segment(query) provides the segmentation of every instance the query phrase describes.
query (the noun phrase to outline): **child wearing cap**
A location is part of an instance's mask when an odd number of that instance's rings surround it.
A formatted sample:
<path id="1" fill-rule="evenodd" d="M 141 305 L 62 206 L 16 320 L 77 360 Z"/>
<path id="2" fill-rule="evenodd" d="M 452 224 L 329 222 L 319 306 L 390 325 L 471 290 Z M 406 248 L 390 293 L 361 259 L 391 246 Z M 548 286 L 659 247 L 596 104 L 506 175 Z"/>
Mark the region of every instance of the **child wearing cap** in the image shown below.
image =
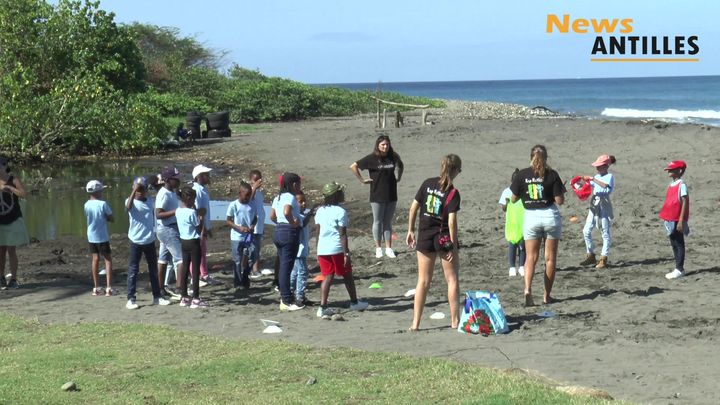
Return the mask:
<path id="1" fill-rule="evenodd" d="M 198 213 L 194 205 L 196 197 L 195 191 L 191 186 L 186 186 L 181 189 L 180 194 L 181 206 L 176 209 L 175 213 L 182 249 L 182 263 L 179 267 L 180 291 L 181 295 L 180 306 L 193 308 L 203 308 L 208 307 L 207 303 L 199 298 L 200 288 L 199 283 L 200 273 L 199 269 L 201 252 L 200 241 L 204 231 L 203 222 L 203 218 Z M 193 296 L 191 300 L 188 294 L 188 275 L 192 273 L 193 291 Z M 189 268 L 192 263 L 192 272 Z"/>
<path id="2" fill-rule="evenodd" d="M 249 277 L 251 269 L 256 257 L 253 241 L 253 231 L 258 219 L 255 205 L 252 202 L 252 190 L 250 184 L 241 181 L 238 194 L 238 198 L 229 204 L 226 214 L 226 221 L 231 230 L 230 234 L 231 244 L 231 253 L 234 264 L 234 287 L 240 287 L 249 288 L 250 284 Z"/>
<path id="3" fill-rule="evenodd" d="M 130 196 L 126 199 L 125 205 L 129 218 L 128 240 L 130 240 L 127 282 L 128 289 L 126 309 L 135 309 L 139 307 L 136 302 L 136 287 L 140 261 L 143 254 L 147 262 L 149 276 L 153 298 L 152 305 L 169 305 L 170 301 L 162 297 L 157 272 L 157 252 L 155 248 L 155 236 L 154 227 L 155 223 L 154 200 L 146 196 L 149 184 L 145 177 L 139 177 L 134 180 Z"/>
<path id="4" fill-rule="evenodd" d="M 0 195 L 0 289 L 10 288 L 12 289 L 19 288 L 17 277 L 18 259 L 15 247 L 27 244 L 29 240 L 20 205 L 19 198 L 24 198 L 26 194 L 23 184 L 19 178 L 11 172 L 8 159 L 0 156 L 0 182 L 1 186 Z M 5 274 L 6 254 L 9 259 L 10 269 L 10 280 L 6 280 Z"/>
<path id="5" fill-rule="evenodd" d="M 508 243 L 509 278 L 519 275 L 524 277 L 525 248 L 522 233 L 524 210 L 522 203 L 518 201 L 511 203 L 512 192 L 509 186 L 504 189 L 498 202 L 503 211 L 506 215 L 505 228 L 505 236 Z M 511 177 L 511 184 L 520 170 L 516 168 Z"/>
<path id="6" fill-rule="evenodd" d="M 210 176 L 209 174 L 212 169 L 201 164 L 194 167 L 192 174 L 194 181 L 192 187 L 196 193 L 196 197 L 195 206 L 199 215 L 204 218 L 203 222 L 204 230 L 201 240 L 200 284 L 200 286 L 213 285 L 218 285 L 223 283 L 211 277 L 208 272 L 207 259 L 207 239 L 212 236 L 211 232 L 210 209 L 210 195 L 207 185 L 210 185 Z"/>
<path id="7" fill-rule="evenodd" d="M 106 201 L 102 200 L 103 191 L 105 187 L 100 181 L 92 180 L 86 184 L 86 190 L 89 194 L 89 199 L 84 206 L 84 210 L 87 221 L 87 236 L 89 244 L 89 250 L 92 255 L 91 266 L 91 270 L 94 286 L 92 292 L 92 296 L 101 296 L 99 295 L 111 296 L 114 292 L 111 285 L 112 281 L 112 269 L 111 250 L 109 242 L 108 222 L 113 222 L 112 210 Z M 106 288 L 103 295 L 103 290 L 100 286 L 98 273 L 100 255 L 104 258 L 105 262 L 106 276 Z"/>
<path id="8" fill-rule="evenodd" d="M 358 300 L 353 275 L 347 235 L 348 220 L 347 211 L 340 205 L 344 200 L 344 187 L 334 181 L 323 186 L 324 204 L 317 209 L 315 216 L 315 225 L 317 237 L 317 257 L 321 272 L 325 277 L 321 285 L 321 303 L 316 316 L 327 320 L 335 313 L 328 305 L 328 299 L 330 288 L 336 275 L 342 277 L 351 301 L 350 310 L 363 311 L 369 306 L 367 302 Z"/>
<path id="9" fill-rule="evenodd" d="M 176 277 L 176 286 L 168 286 L 166 277 L 167 263 L 172 260 L 177 276 L 182 260 L 182 250 L 175 212 L 179 205 L 177 190 L 180 184 L 181 174 L 175 167 L 169 166 L 164 168 L 161 174 L 163 185 L 157 193 L 155 201 L 156 236 L 160 243 L 158 258 L 158 281 L 165 283 L 160 293 L 174 300 L 181 300 L 179 289 L 179 277 Z"/>
<path id="10" fill-rule="evenodd" d="M 664 225 L 672 247 L 675 261 L 675 269 L 664 276 L 668 279 L 676 279 L 684 276 L 685 244 L 685 236 L 689 234 L 689 229 L 688 222 L 690 207 L 688 189 L 682 177 L 687 168 L 686 162 L 680 160 L 675 160 L 670 162 L 664 170 L 668 172 L 668 175 L 672 180 L 666 191 L 666 198 L 658 216 L 664 221 Z"/>
<path id="11" fill-rule="evenodd" d="M 584 239 L 586 247 L 586 256 L 584 260 L 579 263 L 582 266 L 594 265 L 597 269 L 605 268 L 608 264 L 608 257 L 610 248 L 612 243 L 610 226 L 611 222 L 614 218 L 612 205 L 610 197 L 615 187 L 614 175 L 608 172 L 609 166 L 617 161 L 613 155 L 600 155 L 591 165 L 596 168 L 597 172 L 593 177 L 587 176 L 583 176 L 584 180 L 592 185 L 592 194 L 590 200 L 590 206 L 583 232 Z M 597 227 L 601 229 L 603 243 L 600 260 L 596 260 L 592 235 L 593 229 Z"/>

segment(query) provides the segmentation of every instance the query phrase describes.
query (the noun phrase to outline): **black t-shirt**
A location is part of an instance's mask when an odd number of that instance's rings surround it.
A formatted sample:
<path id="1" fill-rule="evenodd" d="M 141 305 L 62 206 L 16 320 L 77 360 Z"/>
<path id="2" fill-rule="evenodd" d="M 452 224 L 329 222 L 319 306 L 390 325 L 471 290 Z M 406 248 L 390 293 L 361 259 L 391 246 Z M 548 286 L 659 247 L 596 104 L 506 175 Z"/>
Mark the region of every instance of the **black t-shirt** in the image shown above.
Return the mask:
<path id="1" fill-rule="evenodd" d="M 511 190 L 513 194 L 519 197 L 523 202 L 525 209 L 543 209 L 555 204 L 555 197 L 563 195 L 565 191 L 561 180 L 556 170 L 548 169 L 543 179 L 536 176 L 531 166 L 520 171 L 511 185 Z"/>
<path id="2" fill-rule="evenodd" d="M 18 197 L 14 193 L 3 190 L 0 194 L 0 224 L 6 225 L 12 223 L 22 216 Z M 6 181 L 5 185 L 14 186 L 14 180 L 13 176 L 9 176 L 8 180 Z"/>
<path id="3" fill-rule="evenodd" d="M 382 158 L 373 154 L 369 154 L 356 162 L 360 170 L 367 170 L 372 181 L 370 184 L 370 202 L 384 203 L 397 201 L 397 181 L 395 175 L 395 170 L 398 164 L 398 160 L 390 156 Z"/>
<path id="4" fill-rule="evenodd" d="M 420 205 L 419 233 L 424 233 L 429 231 L 434 234 L 438 232 L 442 223 L 443 230 L 447 231 L 449 229 L 448 222 L 448 214 L 456 212 L 460 210 L 460 204 L 461 200 L 459 192 L 452 186 L 445 192 L 441 191 L 439 177 L 426 179 L 416 193 L 415 199 Z M 452 194 L 452 199 L 447 201 L 449 194 Z"/>

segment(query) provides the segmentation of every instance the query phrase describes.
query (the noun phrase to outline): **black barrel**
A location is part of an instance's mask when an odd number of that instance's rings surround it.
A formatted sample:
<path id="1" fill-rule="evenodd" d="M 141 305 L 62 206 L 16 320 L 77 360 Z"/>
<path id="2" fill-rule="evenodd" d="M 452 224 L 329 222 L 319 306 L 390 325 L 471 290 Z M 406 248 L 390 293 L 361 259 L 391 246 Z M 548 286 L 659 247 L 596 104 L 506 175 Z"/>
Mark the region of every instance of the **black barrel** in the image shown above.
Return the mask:
<path id="1" fill-rule="evenodd" d="M 229 112 L 225 111 L 213 113 L 208 113 L 206 119 L 207 117 L 208 130 L 224 130 L 229 129 Z"/>

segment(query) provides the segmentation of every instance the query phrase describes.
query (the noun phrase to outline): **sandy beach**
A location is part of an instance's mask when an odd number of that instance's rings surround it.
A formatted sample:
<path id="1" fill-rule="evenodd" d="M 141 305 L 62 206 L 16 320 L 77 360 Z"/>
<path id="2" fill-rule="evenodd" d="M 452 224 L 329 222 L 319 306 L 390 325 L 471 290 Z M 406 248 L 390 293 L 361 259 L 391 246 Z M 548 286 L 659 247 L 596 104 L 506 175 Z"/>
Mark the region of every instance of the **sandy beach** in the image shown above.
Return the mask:
<path id="1" fill-rule="evenodd" d="M 121 293 L 114 297 L 92 297 L 86 241 L 74 237 L 38 243 L 19 249 L 21 289 L 0 291 L 2 310 L 46 323 L 113 321 L 161 324 L 236 339 L 281 339 L 314 346 L 335 346 L 448 358 L 504 369 L 520 369 L 565 384 L 598 388 L 619 399 L 652 404 L 717 403 L 720 354 L 713 348 L 720 330 L 719 299 L 713 287 L 720 278 L 720 268 L 714 260 L 718 250 L 718 192 L 710 186 L 720 171 L 716 144 L 720 128 L 654 122 L 593 120 L 582 118 L 515 117 L 494 119 L 452 108 L 430 114 L 434 125 L 419 126 L 419 116 L 407 115 L 404 127 L 384 129 L 405 164 L 405 173 L 398 187 L 396 259 L 375 259 L 370 229 L 372 219 L 366 186 L 356 180 L 347 166 L 371 152 L 377 133 L 373 116 L 260 125 L 256 131 L 186 151 L 176 151 L 159 158 L 172 162 L 202 163 L 214 168 L 211 190 L 214 199 L 233 199 L 238 181 L 251 169 L 259 166 L 272 187 L 280 171 L 293 171 L 303 175 L 311 203 L 318 200 L 318 189 L 331 179 L 348 185 L 346 206 L 350 213 L 350 240 L 359 294 L 371 304 L 365 313 L 344 313 L 345 322 L 318 320 L 313 307 L 294 313 L 279 313 L 269 277 L 253 284 L 251 290 L 232 293 L 228 287 L 232 282 L 228 228 L 217 223 L 208 259 L 217 276 L 229 284 L 201 289 L 212 308 L 195 312 L 176 306 L 125 310 L 127 235 L 112 234 L 115 282 Z M 558 254 L 558 271 L 553 294 L 558 303 L 528 308 L 522 306 L 522 277 L 508 278 L 502 213 L 497 202 L 514 169 L 528 166 L 530 148 L 537 143 L 547 145 L 550 165 L 568 182 L 574 175 L 594 175 L 592 163 L 599 154 L 615 154 L 618 163 L 610 168 L 617 180 L 613 198 L 615 217 L 609 268 L 600 270 L 578 266 L 585 253 L 581 232 L 588 206 L 570 194 L 562 210 L 564 231 Z M 448 312 L 442 272 L 436 271 L 420 333 L 406 333 L 412 317 L 412 300 L 402 296 L 416 282 L 416 257 L 404 244 L 408 208 L 422 180 L 438 175 L 441 156 L 456 152 L 463 160 L 463 172 L 454 182 L 462 195 L 459 227 L 461 250 L 460 289 L 497 291 L 512 327 L 510 334 L 486 337 L 461 334 L 446 327 L 449 320 L 429 320 L 432 311 Z M 685 159 L 689 167 L 685 177 L 691 196 L 690 236 L 687 240 L 686 277 L 671 282 L 662 276 L 673 268 L 671 247 L 657 216 L 669 181 L 663 167 L 672 159 Z M 263 335 L 260 319 L 273 319 L 282 323 L 283 334 Z M 350 302 L 341 283 L 331 290 L 331 303 L 345 308 Z M 541 301 L 543 266 L 538 266 L 534 287 L 536 303 Z M 137 296 L 140 306 L 150 304 L 149 286 Z M 265 236 L 264 258 L 274 255 L 270 235 Z M 310 286 L 309 299 L 319 301 L 319 288 Z M 374 281 L 383 284 L 381 289 L 367 289 Z M 267 202 L 276 188 L 268 187 Z M 571 215 L 582 219 L 573 224 Z"/>

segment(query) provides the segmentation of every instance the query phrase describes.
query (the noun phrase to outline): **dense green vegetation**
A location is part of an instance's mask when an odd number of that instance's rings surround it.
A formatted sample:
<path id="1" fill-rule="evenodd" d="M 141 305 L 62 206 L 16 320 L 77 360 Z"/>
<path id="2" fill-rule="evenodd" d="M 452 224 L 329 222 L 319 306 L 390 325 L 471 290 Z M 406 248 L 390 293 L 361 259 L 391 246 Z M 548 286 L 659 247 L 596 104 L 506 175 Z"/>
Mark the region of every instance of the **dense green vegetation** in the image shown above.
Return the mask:
<path id="1" fill-rule="evenodd" d="M 93 403 L 112 404 L 162 404 L 186 402 L 195 404 L 248 403 L 272 404 L 283 403 L 373 403 L 396 404 L 438 403 L 526 404 L 600 404 L 609 402 L 586 397 L 571 396 L 517 374 L 511 374 L 472 365 L 436 359 L 419 359 L 404 355 L 365 352 L 349 349 L 315 349 L 279 341 L 233 341 L 144 324 L 101 323 L 47 326 L 0 314 L 0 390 L 2 403 L 61 404 Z M 76 382 L 78 391 L 64 392 L 59 388 L 68 381 Z M 178 344 L 164 345 L 157 342 L 174 342 Z"/>
<path id="2" fill-rule="evenodd" d="M 119 25 L 114 20 L 114 14 L 99 8 L 99 1 L 59 0 L 55 6 L 43 0 L 0 0 L 0 152 L 23 158 L 42 158 L 48 155 L 115 153 L 127 154 L 153 152 L 173 129 L 165 117 L 182 116 L 189 111 L 209 112 L 228 110 L 232 123 L 295 120 L 321 116 L 341 116 L 375 111 L 375 103 L 371 93 L 332 88 L 320 88 L 281 78 L 267 77 L 258 72 L 235 66 L 225 73 L 220 70 L 225 53 L 205 47 L 194 38 L 181 36 L 178 29 L 143 24 Z M 442 102 L 393 94 L 383 93 L 385 99 L 442 107 Z"/>

